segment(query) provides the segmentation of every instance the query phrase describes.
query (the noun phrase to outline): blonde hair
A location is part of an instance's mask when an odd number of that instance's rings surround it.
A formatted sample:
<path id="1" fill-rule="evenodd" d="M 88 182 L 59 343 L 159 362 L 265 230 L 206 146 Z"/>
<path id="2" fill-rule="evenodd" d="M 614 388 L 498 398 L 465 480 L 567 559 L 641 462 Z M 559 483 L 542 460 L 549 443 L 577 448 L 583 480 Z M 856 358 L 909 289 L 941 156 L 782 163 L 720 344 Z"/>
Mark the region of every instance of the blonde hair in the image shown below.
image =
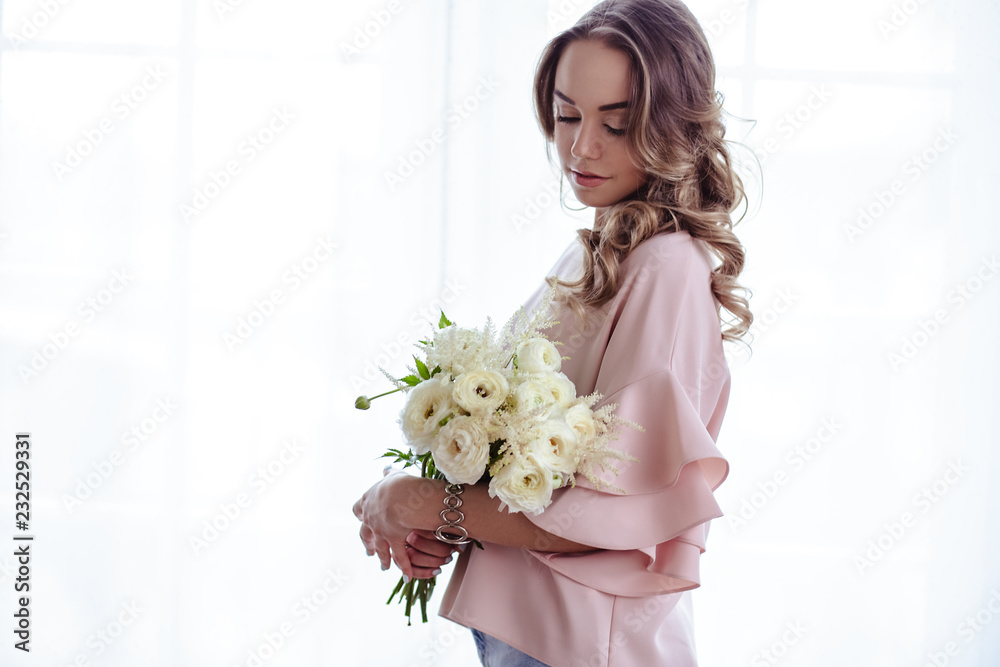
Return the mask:
<path id="1" fill-rule="evenodd" d="M 732 230 L 731 214 L 746 197 L 741 180 L 734 170 L 722 121 L 722 96 L 715 88 L 715 65 L 704 32 L 686 6 L 677 0 L 605 0 L 588 11 L 576 24 L 551 40 L 538 61 L 534 79 L 535 115 L 547 140 L 546 149 L 550 161 L 555 129 L 554 84 L 557 65 L 566 46 L 575 40 L 592 39 L 625 53 L 630 59 L 630 86 L 625 135 L 635 162 L 650 178 L 632 195 L 608 208 L 600 229 L 579 229 L 578 236 L 586 251 L 583 277 L 573 282 L 550 279 L 561 287 L 559 296 L 586 322 L 587 308 L 596 308 L 611 299 L 618 289 L 620 266 L 632 249 L 655 234 L 684 230 L 707 245 L 720 262 L 711 273 L 711 287 L 721 319 L 723 308 L 734 317 L 721 332 L 724 340 L 739 341 L 754 321 L 746 295 L 736 280 L 744 266 L 745 250 Z"/>

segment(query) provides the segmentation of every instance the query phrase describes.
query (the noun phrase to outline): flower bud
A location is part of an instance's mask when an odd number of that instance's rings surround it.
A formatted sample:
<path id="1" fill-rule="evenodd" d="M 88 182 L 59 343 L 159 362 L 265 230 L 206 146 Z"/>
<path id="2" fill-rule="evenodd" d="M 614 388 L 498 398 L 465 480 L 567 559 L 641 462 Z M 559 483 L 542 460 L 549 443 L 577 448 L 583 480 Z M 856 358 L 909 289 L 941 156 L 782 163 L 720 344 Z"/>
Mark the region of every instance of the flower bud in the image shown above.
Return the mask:
<path id="1" fill-rule="evenodd" d="M 360 410 L 366 410 L 370 408 L 371 402 L 367 397 L 362 395 L 357 398 L 355 402 L 355 407 Z"/>

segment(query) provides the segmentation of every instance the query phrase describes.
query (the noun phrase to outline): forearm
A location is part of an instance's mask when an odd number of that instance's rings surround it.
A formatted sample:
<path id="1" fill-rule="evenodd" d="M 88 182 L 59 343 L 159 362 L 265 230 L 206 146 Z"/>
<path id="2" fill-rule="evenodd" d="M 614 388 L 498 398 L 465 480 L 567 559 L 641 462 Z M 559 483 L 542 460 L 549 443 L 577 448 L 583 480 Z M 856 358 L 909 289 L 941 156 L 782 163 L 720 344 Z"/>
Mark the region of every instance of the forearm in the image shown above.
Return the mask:
<path id="1" fill-rule="evenodd" d="M 486 485 L 466 485 L 461 496 L 463 503 L 460 509 L 466 515 L 461 524 L 468 532 L 470 537 L 485 542 L 552 552 L 570 552 L 594 550 L 595 547 L 574 542 L 552 534 L 536 525 L 521 513 L 512 513 L 506 510 L 499 511 L 500 499 L 490 498 Z M 443 501 L 446 496 L 445 481 L 411 477 L 404 498 L 396 505 L 400 520 L 412 528 L 433 531 L 443 524 L 440 513 L 444 506 Z"/>

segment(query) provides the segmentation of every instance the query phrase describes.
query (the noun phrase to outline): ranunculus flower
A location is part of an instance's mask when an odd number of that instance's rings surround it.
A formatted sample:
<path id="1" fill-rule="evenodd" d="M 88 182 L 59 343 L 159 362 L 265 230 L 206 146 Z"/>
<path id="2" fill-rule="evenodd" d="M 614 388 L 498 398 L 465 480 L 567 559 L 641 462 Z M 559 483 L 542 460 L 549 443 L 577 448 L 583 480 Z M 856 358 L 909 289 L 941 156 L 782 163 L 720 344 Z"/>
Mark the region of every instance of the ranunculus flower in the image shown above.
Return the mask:
<path id="1" fill-rule="evenodd" d="M 408 393 L 407 401 L 400 413 L 399 422 L 404 438 L 415 453 L 421 455 L 429 451 L 441 420 L 458 409 L 452 398 L 452 389 L 450 380 L 442 373 L 413 387 Z"/>
<path id="2" fill-rule="evenodd" d="M 516 456 L 491 479 L 489 487 L 489 496 L 498 497 L 514 512 L 528 512 L 536 515 L 540 513 L 550 504 L 554 483 L 554 472 L 541 464 L 533 454 L 529 453 L 521 456 Z"/>
<path id="3" fill-rule="evenodd" d="M 464 373 L 455 379 L 453 394 L 454 401 L 468 412 L 476 415 L 494 411 L 503 403 L 509 392 L 509 386 L 505 377 L 496 371 L 486 370 L 476 370 Z"/>
<path id="4" fill-rule="evenodd" d="M 534 429 L 533 438 L 527 443 L 526 452 L 533 454 L 542 465 L 563 477 L 576 471 L 576 455 L 578 440 L 576 432 L 562 419 L 550 419 L 540 424 Z"/>
<path id="5" fill-rule="evenodd" d="M 517 366 L 520 371 L 527 373 L 536 373 L 559 370 L 561 366 L 561 357 L 555 345 L 551 342 L 543 338 L 531 338 L 520 343 L 516 348 Z"/>
<path id="6" fill-rule="evenodd" d="M 449 482 L 459 484 L 475 484 L 482 476 L 490 459 L 490 445 L 486 433 L 476 418 L 469 416 L 458 416 L 451 419 L 439 432 L 434 440 L 432 451 L 435 464 Z"/>
<path id="7" fill-rule="evenodd" d="M 581 404 L 577 404 L 568 408 L 564 414 L 563 418 L 567 425 L 576 432 L 579 442 L 585 443 L 592 439 L 596 434 L 596 426 L 593 416 L 593 412 L 587 405 Z"/>
<path id="8" fill-rule="evenodd" d="M 575 386 L 569 378 L 561 372 L 551 372 L 537 375 L 532 379 L 542 384 L 551 392 L 554 403 L 562 410 L 566 409 L 577 399 Z"/>
<path id="9" fill-rule="evenodd" d="M 538 379 L 533 378 L 519 382 L 514 391 L 514 402 L 518 411 L 528 411 L 536 409 L 542 409 L 539 419 L 547 419 L 557 404 L 551 388 Z"/>

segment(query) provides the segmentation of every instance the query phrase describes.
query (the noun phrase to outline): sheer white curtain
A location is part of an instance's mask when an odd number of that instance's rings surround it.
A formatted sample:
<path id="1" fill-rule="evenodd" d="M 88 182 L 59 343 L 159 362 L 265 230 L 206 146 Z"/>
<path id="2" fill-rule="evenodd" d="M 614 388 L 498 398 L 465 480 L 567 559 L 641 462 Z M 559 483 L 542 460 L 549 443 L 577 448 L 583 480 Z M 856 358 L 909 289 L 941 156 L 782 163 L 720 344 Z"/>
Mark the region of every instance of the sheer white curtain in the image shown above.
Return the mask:
<path id="1" fill-rule="evenodd" d="M 470 665 L 476 660 L 468 631 L 440 619 L 406 628 L 400 608 L 383 604 L 397 578 L 364 555 L 350 505 L 381 472 L 380 451 L 399 442 L 392 397 L 360 414 L 352 400 L 385 388 L 378 365 L 398 374 L 438 309 L 468 325 L 505 317 L 528 295 L 589 215 L 564 211 L 531 110 L 532 69 L 546 40 L 591 6 L 591 1 L 170 2 L 7 0 L 0 15 L 0 400 L 2 503 L 10 530 L 0 563 L 1 613 L 15 614 L 14 434 L 31 432 L 31 654 L 0 646 L 3 665 Z M 734 136 L 758 152 L 765 171 L 760 209 L 736 228 L 749 251 L 745 276 L 758 320 L 752 360 L 733 350 L 734 391 L 719 445 L 732 461 L 732 475 L 717 493 L 727 517 L 714 522 L 695 599 L 699 648 L 704 665 L 993 665 L 1000 651 L 997 518 L 987 481 L 995 472 L 1000 234 L 989 196 L 999 173 L 993 160 L 1000 12 L 994 3 L 911 1 L 830 4 L 727 0 L 690 3 L 712 38 Z"/>

